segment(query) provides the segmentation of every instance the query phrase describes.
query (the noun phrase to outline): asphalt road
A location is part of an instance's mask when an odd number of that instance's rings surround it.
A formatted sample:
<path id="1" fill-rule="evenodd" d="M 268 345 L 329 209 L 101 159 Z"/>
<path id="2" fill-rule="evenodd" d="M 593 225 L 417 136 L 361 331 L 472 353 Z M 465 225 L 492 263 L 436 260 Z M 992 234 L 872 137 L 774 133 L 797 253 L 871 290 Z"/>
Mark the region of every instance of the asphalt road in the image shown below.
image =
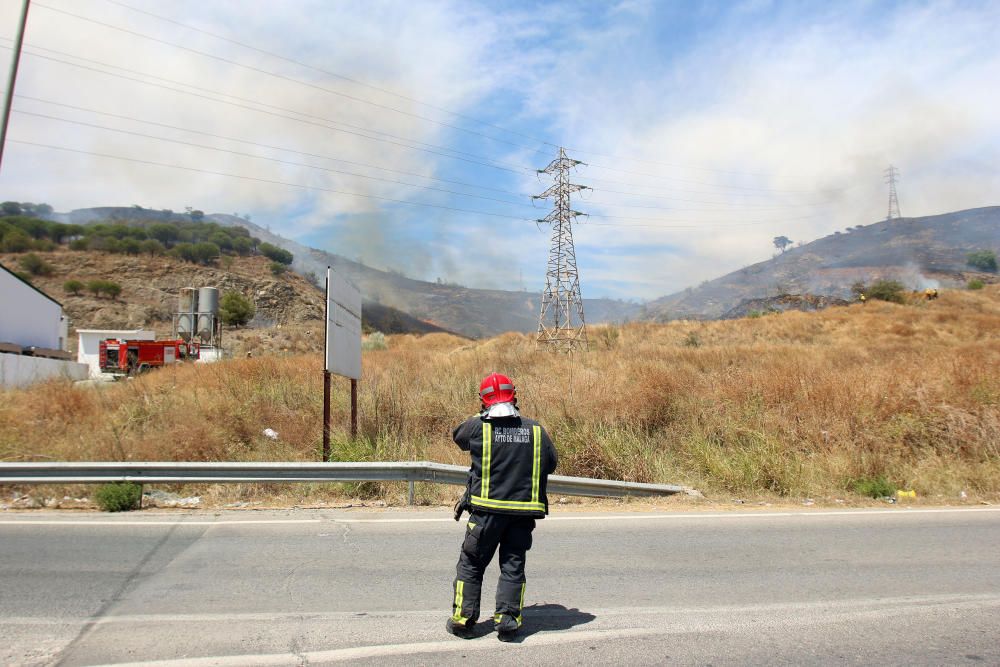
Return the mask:
<path id="1" fill-rule="evenodd" d="M 461 640 L 443 632 L 462 528 L 443 513 L 310 511 L 107 515 L 38 513 L 0 514 L 0 664 L 86 665 L 156 661 L 165 665 L 309 665 L 348 662 L 408 665 L 477 662 L 484 664 L 1000 664 L 1000 508 L 933 510 L 893 508 L 882 511 L 699 514 L 557 515 L 539 523 L 529 561 L 524 633 L 516 643 L 501 643 L 486 626 L 475 639 Z M 484 585 L 484 611 L 491 612 L 495 566 Z"/>

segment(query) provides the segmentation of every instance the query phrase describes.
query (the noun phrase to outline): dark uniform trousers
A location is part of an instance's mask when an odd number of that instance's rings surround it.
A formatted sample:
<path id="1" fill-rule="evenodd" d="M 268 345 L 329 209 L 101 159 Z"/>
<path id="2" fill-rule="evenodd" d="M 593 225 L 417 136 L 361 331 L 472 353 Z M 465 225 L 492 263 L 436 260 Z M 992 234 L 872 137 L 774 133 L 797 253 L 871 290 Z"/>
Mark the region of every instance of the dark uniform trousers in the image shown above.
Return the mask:
<path id="1" fill-rule="evenodd" d="M 496 592 L 495 623 L 503 613 L 512 616 L 520 626 L 525 587 L 525 557 L 532 544 L 532 532 L 535 526 L 535 519 L 529 517 L 473 511 L 470 517 L 456 570 L 457 576 L 454 583 L 453 622 L 471 627 L 479 618 L 481 590 L 484 573 L 499 546 L 500 574 Z"/>

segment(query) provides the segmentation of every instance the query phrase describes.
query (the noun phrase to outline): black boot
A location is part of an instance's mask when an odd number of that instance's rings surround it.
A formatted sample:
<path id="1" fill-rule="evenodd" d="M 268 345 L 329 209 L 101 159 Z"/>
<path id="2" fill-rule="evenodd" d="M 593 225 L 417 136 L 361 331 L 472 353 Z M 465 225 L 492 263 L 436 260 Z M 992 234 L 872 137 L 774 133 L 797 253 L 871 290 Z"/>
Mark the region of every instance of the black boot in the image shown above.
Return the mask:
<path id="1" fill-rule="evenodd" d="M 520 620 L 508 614 L 502 614 L 495 617 L 495 628 L 498 634 L 498 638 L 502 641 L 506 641 L 513 637 L 521 626 Z"/>
<path id="2" fill-rule="evenodd" d="M 451 634 L 464 639 L 471 639 L 474 635 L 474 623 L 471 622 L 463 624 L 456 623 L 453 619 L 449 617 L 446 623 L 446 630 Z"/>

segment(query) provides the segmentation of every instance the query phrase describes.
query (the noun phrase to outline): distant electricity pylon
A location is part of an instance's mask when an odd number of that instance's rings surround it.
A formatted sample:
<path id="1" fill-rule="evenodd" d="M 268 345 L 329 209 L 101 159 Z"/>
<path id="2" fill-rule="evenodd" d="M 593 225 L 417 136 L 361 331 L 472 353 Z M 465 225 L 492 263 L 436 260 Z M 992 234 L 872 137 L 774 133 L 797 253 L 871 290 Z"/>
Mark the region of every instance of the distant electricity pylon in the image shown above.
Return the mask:
<path id="1" fill-rule="evenodd" d="M 887 221 L 901 218 L 896 188 L 896 180 L 900 171 L 891 164 L 885 171 L 886 182 L 889 186 L 889 196 Z"/>
<path id="2" fill-rule="evenodd" d="M 583 163 L 567 157 L 565 149 L 560 148 L 558 157 L 538 173 L 553 174 L 556 182 L 541 194 L 532 199 L 553 199 L 554 207 L 551 213 L 536 222 L 552 224 L 552 233 L 546 273 L 546 283 L 542 296 L 537 341 L 559 351 L 587 350 L 588 345 L 583 306 L 572 231 L 572 220 L 577 216 L 585 214 L 572 210 L 570 203 L 571 193 L 591 188 L 569 183 L 569 173 L 572 168 Z"/>

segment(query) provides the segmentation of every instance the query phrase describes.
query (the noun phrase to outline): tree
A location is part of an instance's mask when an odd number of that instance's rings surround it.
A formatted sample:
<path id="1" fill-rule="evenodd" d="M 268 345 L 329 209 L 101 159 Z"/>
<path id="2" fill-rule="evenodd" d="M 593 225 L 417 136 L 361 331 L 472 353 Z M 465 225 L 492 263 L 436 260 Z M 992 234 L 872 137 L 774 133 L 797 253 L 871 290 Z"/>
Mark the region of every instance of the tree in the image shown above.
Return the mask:
<path id="1" fill-rule="evenodd" d="M 219 306 L 219 313 L 221 321 L 228 326 L 234 326 L 238 327 L 244 325 L 254 317 L 255 313 L 255 308 L 252 302 L 239 292 L 233 291 L 228 291 L 222 296 Z"/>
<path id="2" fill-rule="evenodd" d="M 141 251 L 152 256 L 159 256 L 164 254 L 165 248 L 163 244 L 157 239 L 148 239 L 141 242 Z"/>
<path id="3" fill-rule="evenodd" d="M 71 279 L 63 283 L 63 288 L 65 292 L 71 295 L 77 296 L 85 287 L 84 283 L 75 279 Z"/>
<path id="4" fill-rule="evenodd" d="M 275 262 L 287 265 L 291 264 L 293 260 L 293 256 L 290 252 L 269 243 L 260 243 L 259 250 L 261 254 Z"/>
<path id="5" fill-rule="evenodd" d="M 189 214 L 192 220 L 196 222 L 203 220 L 204 216 L 204 212 L 200 210 L 191 210 Z"/>
<path id="6" fill-rule="evenodd" d="M 148 232 L 150 237 L 159 241 L 166 247 L 170 247 L 179 237 L 179 231 L 177 227 L 169 224 L 159 223 L 150 226 Z"/>
<path id="7" fill-rule="evenodd" d="M 133 238 L 122 240 L 122 249 L 125 254 L 134 255 L 138 255 L 143 252 L 142 246 L 141 242 Z"/>
<path id="8" fill-rule="evenodd" d="M 175 245 L 172 249 L 169 254 L 179 259 L 193 263 L 197 261 L 197 257 L 194 250 L 194 244 L 183 242 Z"/>
<path id="9" fill-rule="evenodd" d="M 24 252 L 32 248 L 32 242 L 31 238 L 19 230 L 14 230 L 13 232 L 5 234 L 3 238 L 2 251 L 10 253 L 17 253 Z"/>
<path id="10" fill-rule="evenodd" d="M 988 250 L 982 250 L 967 254 L 967 264 L 971 267 L 986 272 L 997 272 L 998 268 L 996 253 Z"/>
<path id="11" fill-rule="evenodd" d="M 220 255 L 220 249 L 216 244 L 208 242 L 202 242 L 194 245 L 194 250 L 196 261 L 206 265 L 215 261 Z"/>
<path id="12" fill-rule="evenodd" d="M 793 244 L 792 240 L 785 236 L 776 236 L 773 240 L 773 245 L 784 253 L 787 247 Z"/>
<path id="13" fill-rule="evenodd" d="M 18 202 L 8 201 L 0 203 L 0 212 L 5 216 L 10 216 L 21 215 L 23 211 L 20 204 Z"/>
<path id="14" fill-rule="evenodd" d="M 253 248 L 251 240 L 249 238 L 242 236 L 237 236 L 231 240 L 233 251 L 242 257 L 251 254 Z"/>

